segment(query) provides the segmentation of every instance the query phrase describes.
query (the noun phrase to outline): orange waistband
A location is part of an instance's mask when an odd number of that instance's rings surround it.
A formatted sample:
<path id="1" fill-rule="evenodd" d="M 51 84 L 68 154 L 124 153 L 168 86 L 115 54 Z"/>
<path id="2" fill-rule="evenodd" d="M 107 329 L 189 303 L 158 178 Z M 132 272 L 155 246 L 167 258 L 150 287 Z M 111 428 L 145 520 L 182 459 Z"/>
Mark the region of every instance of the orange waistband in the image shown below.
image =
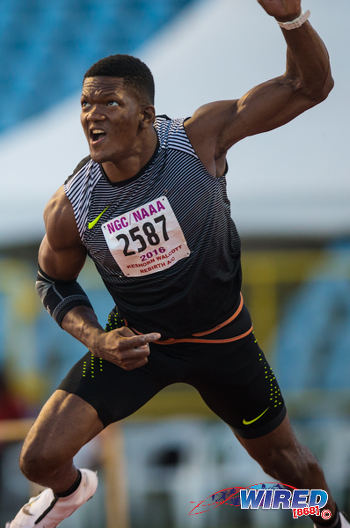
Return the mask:
<path id="1" fill-rule="evenodd" d="M 155 342 L 155 344 L 160 345 L 169 345 L 177 343 L 193 343 L 216 344 L 223 344 L 236 341 L 242 339 L 248 335 L 253 331 L 253 326 L 251 326 L 250 329 L 243 333 L 233 337 L 229 338 L 220 339 L 186 338 L 169 338 L 165 340 L 160 340 Z"/>
<path id="2" fill-rule="evenodd" d="M 241 312 L 243 307 L 243 296 L 240 292 L 240 301 L 239 305 L 234 313 L 227 319 L 213 328 L 202 332 L 193 333 L 190 337 L 186 338 L 170 338 L 154 342 L 158 345 L 169 345 L 177 343 L 203 343 L 222 344 L 236 341 L 245 337 L 250 334 L 253 330 L 253 325 L 245 332 L 239 335 L 230 338 L 218 339 L 200 339 L 201 337 L 206 336 L 215 332 L 226 326 L 236 319 Z M 131 328 L 137 335 L 142 333 L 133 328 Z"/>

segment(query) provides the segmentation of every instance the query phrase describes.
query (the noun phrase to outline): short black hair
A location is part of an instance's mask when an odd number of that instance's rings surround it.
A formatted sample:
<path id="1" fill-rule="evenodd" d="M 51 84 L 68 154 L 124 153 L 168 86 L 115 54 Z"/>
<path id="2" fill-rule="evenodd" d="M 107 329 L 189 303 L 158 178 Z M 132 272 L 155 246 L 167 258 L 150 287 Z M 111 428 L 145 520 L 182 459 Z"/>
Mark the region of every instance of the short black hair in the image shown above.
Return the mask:
<path id="1" fill-rule="evenodd" d="M 123 78 L 124 82 L 129 85 L 137 91 L 138 95 L 145 99 L 153 105 L 155 91 L 153 75 L 147 65 L 137 58 L 126 54 L 117 54 L 103 58 L 91 66 L 84 75 L 84 80 L 89 77 L 102 76 L 106 76 Z"/>

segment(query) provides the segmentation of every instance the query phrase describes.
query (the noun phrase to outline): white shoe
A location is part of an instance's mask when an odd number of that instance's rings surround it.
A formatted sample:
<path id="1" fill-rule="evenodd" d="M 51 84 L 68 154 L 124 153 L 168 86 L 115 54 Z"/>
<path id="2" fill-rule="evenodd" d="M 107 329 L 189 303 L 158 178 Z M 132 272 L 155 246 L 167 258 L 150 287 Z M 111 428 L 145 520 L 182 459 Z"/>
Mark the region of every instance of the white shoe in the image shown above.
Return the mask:
<path id="1" fill-rule="evenodd" d="M 68 517 L 83 504 L 89 500 L 94 494 L 96 490 L 98 482 L 96 473 L 87 469 L 81 469 L 81 481 L 77 489 L 70 495 L 66 497 L 56 498 L 51 488 L 44 489 L 38 496 L 30 498 L 29 502 L 23 506 L 16 516 L 11 522 L 7 523 L 5 528 L 56 528 L 64 519 Z"/>
<path id="2" fill-rule="evenodd" d="M 341 528 L 350 528 L 350 524 L 341 512 L 339 512 L 341 523 Z M 318 528 L 317 527 L 314 523 L 314 528 Z M 7 528 L 6 526 L 5 528 Z"/>

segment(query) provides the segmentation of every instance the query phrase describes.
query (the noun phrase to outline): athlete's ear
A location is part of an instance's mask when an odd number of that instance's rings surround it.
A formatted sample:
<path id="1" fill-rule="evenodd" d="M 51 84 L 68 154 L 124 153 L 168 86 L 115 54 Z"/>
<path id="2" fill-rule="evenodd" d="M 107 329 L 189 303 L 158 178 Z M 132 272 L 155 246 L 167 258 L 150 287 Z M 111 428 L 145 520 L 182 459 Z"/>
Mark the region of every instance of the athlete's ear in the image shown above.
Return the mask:
<path id="1" fill-rule="evenodd" d="M 142 128 L 146 128 L 153 124 L 155 120 L 155 110 L 154 106 L 150 105 L 148 105 L 143 107 L 141 112 L 140 113 L 140 127 Z"/>

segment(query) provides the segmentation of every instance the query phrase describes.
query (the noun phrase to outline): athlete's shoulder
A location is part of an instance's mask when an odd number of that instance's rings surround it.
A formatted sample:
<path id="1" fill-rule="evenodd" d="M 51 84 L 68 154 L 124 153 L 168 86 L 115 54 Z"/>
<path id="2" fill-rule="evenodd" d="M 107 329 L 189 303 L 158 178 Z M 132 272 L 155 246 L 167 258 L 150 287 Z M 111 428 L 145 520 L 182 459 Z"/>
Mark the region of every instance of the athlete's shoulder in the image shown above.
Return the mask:
<path id="1" fill-rule="evenodd" d="M 105 182 L 102 169 L 99 163 L 95 162 L 89 155 L 81 161 L 77 166 L 70 177 L 65 181 L 63 188 L 72 208 L 76 224 L 81 237 L 83 238 L 86 228 L 86 222 L 90 205 L 96 190 L 98 195 L 99 184 Z"/>
<path id="2" fill-rule="evenodd" d="M 159 137 L 164 134 L 167 129 L 168 129 L 169 125 L 172 120 L 168 116 L 164 114 L 165 115 L 157 115 L 155 119 L 154 126 L 157 132 Z"/>
<path id="3" fill-rule="evenodd" d="M 72 207 L 62 185 L 53 195 L 47 204 L 44 210 L 44 219 L 47 237 L 52 247 L 55 247 L 56 243 L 60 244 L 61 239 L 64 238 L 78 240 L 79 238 Z"/>
<path id="4" fill-rule="evenodd" d="M 161 114 L 163 115 L 158 115 L 156 116 L 154 125 L 156 129 L 167 128 L 173 128 L 174 126 L 178 126 L 184 123 L 184 118 L 171 118 L 167 115 L 165 114 Z"/>
<path id="5" fill-rule="evenodd" d="M 65 181 L 64 184 L 65 185 L 78 173 L 92 161 L 90 155 L 88 155 L 81 160 L 74 169 L 73 171 L 68 177 Z"/>
<path id="6" fill-rule="evenodd" d="M 166 115 L 160 115 L 156 117 L 155 124 L 156 131 L 157 131 L 161 148 L 166 149 L 170 149 L 183 152 L 197 158 L 197 155 L 187 135 L 184 125 L 188 118 L 170 118 Z"/>
<path id="7" fill-rule="evenodd" d="M 156 121 L 170 121 L 172 120 L 168 115 L 164 114 L 161 114 L 156 116 Z"/>
<path id="8" fill-rule="evenodd" d="M 84 203 L 88 201 L 91 193 L 101 178 L 103 173 L 100 164 L 96 162 L 89 156 L 87 156 L 78 164 L 71 175 L 67 179 L 64 184 L 64 191 L 73 204 L 73 207 L 83 201 Z"/>
<path id="9" fill-rule="evenodd" d="M 73 210 L 70 202 L 64 190 L 64 186 L 58 187 L 58 189 L 50 199 L 46 205 L 44 211 L 44 217 L 45 223 L 48 221 L 52 221 L 56 222 L 67 216 L 72 216 Z"/>

